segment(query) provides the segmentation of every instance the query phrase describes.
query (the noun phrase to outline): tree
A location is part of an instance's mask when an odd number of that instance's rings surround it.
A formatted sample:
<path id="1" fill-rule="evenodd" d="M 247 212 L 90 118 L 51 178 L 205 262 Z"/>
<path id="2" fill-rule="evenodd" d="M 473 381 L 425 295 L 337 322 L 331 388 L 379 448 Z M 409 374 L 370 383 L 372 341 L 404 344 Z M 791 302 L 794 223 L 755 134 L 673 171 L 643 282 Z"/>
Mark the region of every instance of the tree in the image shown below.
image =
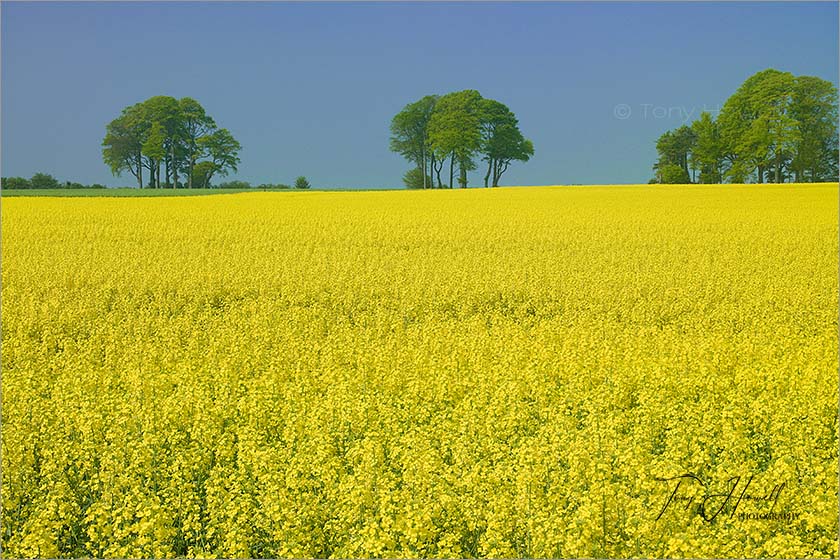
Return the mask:
<path id="1" fill-rule="evenodd" d="M 422 169 L 418 167 L 415 167 L 406 172 L 403 177 L 403 181 L 407 188 L 412 189 L 425 189 L 433 182 L 432 178 L 428 175 L 424 178 Z"/>
<path id="2" fill-rule="evenodd" d="M 177 151 L 181 152 L 182 136 L 182 127 L 178 101 L 174 98 L 169 96 L 154 96 L 141 103 L 143 115 L 147 122 L 153 124 L 158 123 L 162 130 L 162 148 L 163 154 L 153 160 L 149 157 L 149 161 L 154 167 L 155 182 L 158 187 L 161 187 L 160 172 L 161 163 L 165 168 L 165 178 L 164 183 L 173 187 L 177 186 L 177 169 L 179 164 Z M 151 127 L 147 134 L 152 134 Z"/>
<path id="3" fill-rule="evenodd" d="M 763 78 L 756 82 L 750 93 L 749 103 L 753 106 L 755 118 L 746 133 L 744 140 L 755 149 L 764 154 L 764 160 L 769 168 L 768 172 L 772 169 L 773 182 L 778 183 L 782 181 L 783 168 L 791 158 L 799 139 L 799 133 L 796 121 L 791 114 L 794 79 L 791 73 L 768 70 L 760 74 Z"/>
<path id="4" fill-rule="evenodd" d="M 195 175 L 193 172 L 197 159 L 201 156 L 200 139 L 212 133 L 216 128 L 215 121 L 206 113 L 204 109 L 195 99 L 184 97 L 178 101 L 180 113 L 186 159 L 186 172 L 188 179 L 188 187 L 192 189 Z"/>
<path id="5" fill-rule="evenodd" d="M 35 189 L 54 189 L 59 187 L 59 181 L 51 175 L 43 173 L 36 173 L 29 179 L 30 188 Z"/>
<path id="6" fill-rule="evenodd" d="M 200 138 L 198 142 L 203 154 L 207 156 L 212 164 L 207 180 L 208 185 L 214 174 L 225 176 L 231 171 L 237 172 L 240 161 L 238 154 L 241 149 L 240 143 L 234 139 L 230 132 L 226 129 L 218 129 L 214 133 Z"/>
<path id="7" fill-rule="evenodd" d="M 429 124 L 429 139 L 436 158 L 443 160 L 450 157 L 450 189 L 454 181 L 454 164 L 457 160 L 460 172 L 459 182 L 462 188 L 467 188 L 467 171 L 476 168 L 472 159 L 480 147 L 481 143 L 480 117 L 481 113 L 480 102 L 482 98 L 476 90 L 465 90 L 444 95 L 437 100 Z"/>
<path id="8" fill-rule="evenodd" d="M 305 176 L 299 176 L 295 181 L 294 187 L 297 189 L 309 189 L 311 185 Z"/>
<path id="9" fill-rule="evenodd" d="M 136 104 L 124 109 L 119 117 L 110 122 L 106 127 L 106 135 L 102 143 L 103 149 L 103 160 L 109 167 L 113 175 L 118 176 L 124 171 L 129 171 L 137 180 L 139 189 L 143 187 L 143 171 L 142 148 L 146 131 L 149 125 L 143 113 L 141 104 Z"/>
<path id="10" fill-rule="evenodd" d="M 782 180 L 782 170 L 791 156 L 799 135 L 795 122 L 790 113 L 794 78 L 792 74 L 771 69 L 767 69 L 748 78 L 724 104 L 719 119 L 722 142 L 731 162 L 730 175 L 733 180 L 742 180 L 754 171 L 757 182 L 764 182 L 766 173 L 772 169 L 774 173 L 773 177 L 777 183 Z"/>
<path id="11" fill-rule="evenodd" d="M 418 169 L 423 170 L 417 173 L 423 182 L 422 189 L 433 185 L 433 181 L 429 181 L 429 177 L 434 169 L 435 165 L 433 152 L 430 145 L 428 133 L 428 125 L 438 99 L 437 95 L 428 95 L 416 102 L 406 105 L 403 110 L 392 118 L 391 127 L 390 149 L 416 164 Z"/>
<path id="12" fill-rule="evenodd" d="M 698 120 L 692 123 L 691 128 L 696 138 L 690 157 L 693 167 L 700 170 L 700 183 L 718 183 L 722 181 L 724 157 L 719 128 L 709 112 L 703 112 Z"/>
<path id="13" fill-rule="evenodd" d="M 672 149 L 675 149 L 676 161 L 684 171 L 686 176 L 690 176 L 689 167 L 690 155 L 696 142 L 696 135 L 692 129 L 687 125 L 683 125 L 674 131 Z"/>
<path id="14" fill-rule="evenodd" d="M 166 136 L 163 126 L 158 122 L 154 122 L 142 147 L 142 155 L 146 157 L 150 163 L 150 169 L 151 173 L 150 182 L 150 186 L 160 189 L 160 165 L 166 154 L 165 146 Z"/>
<path id="15" fill-rule="evenodd" d="M 481 147 L 482 159 L 488 163 L 487 171 L 484 177 L 484 186 L 489 187 L 488 182 L 491 174 L 494 170 L 497 153 L 498 140 L 503 127 L 516 127 L 518 123 L 513 114 L 508 107 L 497 101 L 490 99 L 481 99 Z"/>
<path id="16" fill-rule="evenodd" d="M 837 123 L 838 117 L 838 93 L 836 87 L 829 82 L 816 77 L 800 76 L 794 80 L 790 110 L 791 117 L 796 121 L 798 135 L 791 164 L 796 181 L 808 180 L 813 181 L 822 181 L 837 180 L 838 144 Z"/>
<path id="17" fill-rule="evenodd" d="M 757 148 L 748 144 L 745 140 L 747 132 L 756 118 L 755 109 L 750 102 L 751 96 L 751 89 L 756 81 L 755 75 L 743 83 L 733 95 L 729 97 L 722 107 L 718 120 L 723 149 L 730 164 L 728 177 L 735 182 L 743 182 L 752 169 L 760 169 L 764 163 L 764 154 L 759 154 Z M 763 170 L 757 174 L 763 177 Z"/>
<path id="18" fill-rule="evenodd" d="M 487 171 L 484 178 L 484 186 L 487 187 L 492 174 L 492 186 L 497 187 L 502 174 L 506 171 L 512 161 L 520 161 L 527 162 L 534 153 L 533 145 L 530 140 L 525 139 L 518 127 L 518 121 L 510 109 L 500 102 L 490 99 L 482 99 L 480 124 L 481 132 L 481 140 L 480 151 L 482 155 L 482 159 L 488 163 Z"/>
<path id="19" fill-rule="evenodd" d="M 689 127 L 684 125 L 673 131 L 666 131 L 658 140 L 656 146 L 659 157 L 654 169 L 657 174 L 657 180 L 662 183 L 686 183 L 691 182 L 689 170 L 690 155 L 696 141 L 696 133 Z M 668 166 L 677 166 L 683 171 L 677 174 Z"/>
<path id="20" fill-rule="evenodd" d="M 214 164 L 209 161 L 202 161 L 193 165 L 189 182 L 190 188 L 210 188 L 210 178 L 212 177 L 214 169 Z"/>
<path id="21" fill-rule="evenodd" d="M 684 168 L 680 165 L 673 163 L 666 163 L 658 168 L 660 182 L 664 184 L 685 184 L 690 183 L 690 177 Z"/>

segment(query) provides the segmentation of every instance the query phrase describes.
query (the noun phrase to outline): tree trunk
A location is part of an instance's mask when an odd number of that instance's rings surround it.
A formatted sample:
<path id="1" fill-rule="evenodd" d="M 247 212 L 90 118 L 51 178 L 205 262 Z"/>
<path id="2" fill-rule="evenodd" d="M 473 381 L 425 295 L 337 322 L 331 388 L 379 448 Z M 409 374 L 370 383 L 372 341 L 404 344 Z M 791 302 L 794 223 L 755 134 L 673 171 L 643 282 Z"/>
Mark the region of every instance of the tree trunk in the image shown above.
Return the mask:
<path id="1" fill-rule="evenodd" d="M 442 159 L 440 162 L 435 162 L 439 164 L 435 166 L 435 172 L 437 179 L 437 187 L 438 189 L 442 188 L 442 181 L 440 175 L 440 173 L 443 167 L 444 163 Z"/>
<path id="2" fill-rule="evenodd" d="M 775 183 L 780 183 L 781 171 L 781 163 L 780 154 L 777 153 L 776 159 L 775 172 Z"/>
<path id="3" fill-rule="evenodd" d="M 453 151 L 450 157 L 450 179 L 449 183 L 448 188 L 453 188 L 454 180 L 454 151 Z"/>
<path id="4" fill-rule="evenodd" d="M 459 181 L 461 188 L 467 188 L 467 172 L 463 162 L 460 162 L 459 165 L 460 174 Z"/>
<path id="5" fill-rule="evenodd" d="M 174 142 L 171 147 L 171 154 L 170 158 L 172 162 L 173 188 L 178 188 L 178 177 L 177 164 L 175 161 L 174 146 Z"/>
<path id="6" fill-rule="evenodd" d="M 168 152 L 165 157 L 165 184 L 170 184 L 171 175 L 170 156 Z"/>
<path id="7" fill-rule="evenodd" d="M 422 150 L 422 164 L 423 184 L 423 189 L 427 189 L 427 187 L 426 163 L 425 144 Z"/>
<path id="8" fill-rule="evenodd" d="M 757 169 L 757 183 L 761 184 L 763 181 L 764 170 L 762 166 L 758 166 Z"/>
<path id="9" fill-rule="evenodd" d="M 493 164 L 493 160 L 492 157 L 489 161 L 487 172 L 485 175 L 484 180 L 484 187 L 487 188 L 488 186 L 488 181 L 491 173 L 491 169 Z"/>
<path id="10" fill-rule="evenodd" d="M 509 165 L 509 161 L 502 163 L 499 164 L 498 171 L 495 177 L 494 182 L 494 187 L 498 187 L 498 183 L 503 173 L 505 172 Z"/>
<path id="11" fill-rule="evenodd" d="M 138 188 L 142 190 L 143 186 L 142 159 L 140 154 L 138 152 L 137 163 L 137 170 Z"/>

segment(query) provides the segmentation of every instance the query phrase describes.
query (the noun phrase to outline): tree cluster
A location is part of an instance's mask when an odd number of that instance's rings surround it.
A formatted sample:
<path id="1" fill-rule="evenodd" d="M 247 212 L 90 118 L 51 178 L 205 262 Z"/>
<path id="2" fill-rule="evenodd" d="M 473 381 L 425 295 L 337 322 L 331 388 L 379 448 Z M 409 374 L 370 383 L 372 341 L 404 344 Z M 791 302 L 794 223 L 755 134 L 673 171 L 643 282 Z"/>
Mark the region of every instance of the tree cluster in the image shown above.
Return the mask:
<path id="1" fill-rule="evenodd" d="M 510 109 L 499 101 L 483 98 L 476 90 L 465 90 L 440 96 L 430 95 L 408 105 L 392 119 L 390 149 L 400 154 L 416 166 L 404 175 L 404 183 L 410 188 L 452 188 L 457 165 L 459 186 L 467 188 L 467 173 L 477 168 L 475 160 L 478 156 L 487 165 L 483 186 L 498 186 L 501 177 L 513 161 L 528 161 L 535 151 L 532 142 L 524 138 L 518 126 L 518 120 Z M 448 159 L 449 166 L 449 184 L 442 182 L 441 173 Z"/>
<path id="2" fill-rule="evenodd" d="M 240 160 L 238 156 L 241 146 L 227 129 L 218 128 L 214 120 L 195 99 L 186 97 L 179 100 L 168 96 L 156 96 L 124 109 L 121 115 L 108 124 L 103 142 L 103 159 L 116 176 L 127 171 L 136 178 L 138 187 L 143 188 L 144 170 L 148 172 L 148 186 L 156 188 L 166 187 L 177 188 L 181 186 L 201 188 L 209 187 L 214 175 L 226 175 L 230 171 L 236 171 Z"/>
<path id="3" fill-rule="evenodd" d="M 98 184 L 87 185 L 70 181 L 65 181 L 61 182 L 51 175 L 44 173 L 36 173 L 29 179 L 18 177 L 8 177 L 0 179 L 0 186 L 4 189 L 86 189 L 90 188 L 97 189 L 102 189 L 106 188 L 104 185 Z"/>
<path id="4" fill-rule="evenodd" d="M 685 125 L 664 134 L 657 141 L 658 162 L 654 165 L 655 176 L 651 183 L 669 183 L 774 182 L 814 182 L 838 180 L 838 93 L 833 84 L 819 78 L 807 76 L 795 76 L 790 73 L 769 69 L 750 76 L 725 103 L 716 120 L 706 111 L 689 126 Z"/>

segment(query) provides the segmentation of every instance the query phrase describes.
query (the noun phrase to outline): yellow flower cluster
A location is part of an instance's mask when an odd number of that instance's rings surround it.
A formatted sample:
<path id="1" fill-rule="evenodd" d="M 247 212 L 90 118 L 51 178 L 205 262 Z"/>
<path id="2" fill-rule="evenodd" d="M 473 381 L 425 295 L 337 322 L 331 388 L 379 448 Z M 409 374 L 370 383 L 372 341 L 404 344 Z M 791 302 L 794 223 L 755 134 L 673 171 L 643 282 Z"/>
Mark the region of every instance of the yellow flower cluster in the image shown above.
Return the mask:
<path id="1" fill-rule="evenodd" d="M 838 184 L 817 185 L 548 187 L 404 192 L 297 192 L 161 198 L 15 198 L 2 201 L 2 545 L 6 556 L 209 557 L 837 557 Z"/>

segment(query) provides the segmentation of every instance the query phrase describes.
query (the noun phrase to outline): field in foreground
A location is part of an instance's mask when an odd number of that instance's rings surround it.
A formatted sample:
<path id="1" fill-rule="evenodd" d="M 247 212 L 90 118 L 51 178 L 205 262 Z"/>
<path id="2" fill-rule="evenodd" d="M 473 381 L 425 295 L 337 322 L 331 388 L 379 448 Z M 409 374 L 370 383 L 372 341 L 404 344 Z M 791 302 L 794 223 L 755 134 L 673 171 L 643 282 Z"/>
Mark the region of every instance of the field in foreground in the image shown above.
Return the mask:
<path id="1" fill-rule="evenodd" d="M 200 555 L 270 557 L 514 556 L 837 557 L 838 186 L 831 185 L 551 188 L 365 193 L 261 193 L 185 198 L 14 198 L 2 203 L 2 543 L 5 556 L 149 556 Z M 661 481 L 692 472 L 666 508 L 678 480 Z M 749 519 L 772 509 L 781 519 Z"/>

